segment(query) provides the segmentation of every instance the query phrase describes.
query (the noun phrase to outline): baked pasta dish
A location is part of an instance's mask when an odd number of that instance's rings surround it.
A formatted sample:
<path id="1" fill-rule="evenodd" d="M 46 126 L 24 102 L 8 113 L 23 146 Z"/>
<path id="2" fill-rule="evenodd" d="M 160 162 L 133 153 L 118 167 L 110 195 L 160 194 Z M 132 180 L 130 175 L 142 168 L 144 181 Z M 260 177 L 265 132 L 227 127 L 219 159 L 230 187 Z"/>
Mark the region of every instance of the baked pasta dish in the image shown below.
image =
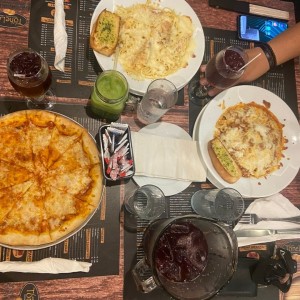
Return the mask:
<path id="1" fill-rule="evenodd" d="M 128 7 L 118 6 L 115 13 L 121 17 L 118 47 L 119 46 L 118 61 L 129 75 L 138 80 L 147 79 L 163 78 L 170 74 L 174 73 L 178 70 L 187 66 L 189 59 L 193 56 L 195 45 L 193 38 L 194 29 L 191 18 L 187 16 L 177 14 L 172 10 L 168 8 L 160 8 L 149 2 L 145 4 L 138 4 Z"/>

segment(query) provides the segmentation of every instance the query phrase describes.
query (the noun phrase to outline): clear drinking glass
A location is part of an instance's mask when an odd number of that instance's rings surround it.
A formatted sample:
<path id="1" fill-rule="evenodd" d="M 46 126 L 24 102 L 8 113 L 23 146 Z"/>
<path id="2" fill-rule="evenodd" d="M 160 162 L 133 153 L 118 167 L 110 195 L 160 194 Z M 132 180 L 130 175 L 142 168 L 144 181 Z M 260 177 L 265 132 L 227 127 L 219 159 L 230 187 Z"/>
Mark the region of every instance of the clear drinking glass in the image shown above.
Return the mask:
<path id="1" fill-rule="evenodd" d="M 165 210 L 165 196 L 161 189 L 156 186 L 148 184 L 150 185 L 145 185 L 138 188 L 130 193 L 129 195 L 125 196 L 124 205 L 127 210 L 132 214 L 137 216 L 145 220 L 153 220 L 159 217 Z"/>
<path id="2" fill-rule="evenodd" d="M 55 103 L 55 96 L 50 89 L 52 79 L 52 75 L 49 67 L 45 59 L 38 53 L 34 50 L 29 48 L 23 48 L 25 49 L 20 49 L 10 54 L 7 63 L 7 72 L 9 80 L 15 90 L 26 97 L 27 101 L 27 107 L 33 109 L 51 109 Z"/>
<path id="3" fill-rule="evenodd" d="M 148 87 L 147 91 L 140 103 L 138 103 L 137 112 L 137 117 L 139 121 L 145 124 L 149 124 L 153 123 L 157 121 L 172 107 L 176 104 L 178 97 L 178 91 L 173 83 L 166 79 L 157 79 L 152 81 Z"/>
<path id="4" fill-rule="evenodd" d="M 191 203 L 192 209 L 200 216 L 217 220 L 230 223 L 234 222 L 240 218 L 244 211 L 244 202 L 243 198 L 240 193 L 236 190 L 232 188 L 225 188 L 221 189 L 207 190 L 202 190 L 198 191 L 192 196 Z"/>
<path id="5" fill-rule="evenodd" d="M 209 61 L 206 66 L 205 72 L 205 76 L 208 82 L 208 85 L 201 85 L 198 79 L 192 82 L 189 86 L 189 92 L 190 100 L 195 104 L 203 106 L 209 102 L 213 98 L 208 95 L 209 88 L 215 87 L 221 89 L 225 89 L 230 87 L 234 85 L 239 79 L 245 71 L 245 66 L 248 62 L 248 58 L 247 54 L 244 49 L 238 46 L 231 46 L 222 50 L 212 57 Z"/>

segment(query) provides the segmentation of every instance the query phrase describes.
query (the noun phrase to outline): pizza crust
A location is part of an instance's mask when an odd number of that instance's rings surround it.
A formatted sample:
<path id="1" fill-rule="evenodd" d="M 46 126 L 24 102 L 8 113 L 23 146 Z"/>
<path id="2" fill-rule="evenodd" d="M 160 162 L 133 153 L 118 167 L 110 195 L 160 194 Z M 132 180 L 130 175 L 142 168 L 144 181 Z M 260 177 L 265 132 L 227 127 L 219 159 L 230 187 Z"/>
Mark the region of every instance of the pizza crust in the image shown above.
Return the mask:
<path id="1" fill-rule="evenodd" d="M 0 235 L 1 243 L 1 244 L 5 245 L 9 247 L 13 246 L 18 247 L 36 246 L 45 245 L 49 244 L 53 242 L 49 234 L 50 233 L 42 233 L 38 235 L 34 234 L 30 234 L 30 233 L 25 235 L 24 233 L 15 231 L 15 232 L 12 231 L 5 235 Z"/>
<path id="2" fill-rule="evenodd" d="M 98 207 L 100 202 L 103 189 L 103 177 L 98 148 L 95 142 L 86 129 L 70 119 L 61 115 L 46 111 L 28 110 L 13 113 L 0 118 L 0 130 L 2 141 L 0 151 L 5 154 L 5 160 L 1 155 L 0 162 L 0 190 L 0 243 L 12 247 L 33 247 L 47 246 L 68 237 L 84 226 Z"/>

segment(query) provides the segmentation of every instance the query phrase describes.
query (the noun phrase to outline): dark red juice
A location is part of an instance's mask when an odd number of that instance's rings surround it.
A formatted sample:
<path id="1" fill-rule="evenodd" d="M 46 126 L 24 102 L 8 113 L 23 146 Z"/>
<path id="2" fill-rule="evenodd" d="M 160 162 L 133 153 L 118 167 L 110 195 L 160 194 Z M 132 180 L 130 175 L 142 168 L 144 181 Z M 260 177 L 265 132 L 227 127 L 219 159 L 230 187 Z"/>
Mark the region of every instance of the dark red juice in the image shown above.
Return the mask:
<path id="1" fill-rule="evenodd" d="M 28 52 L 21 52 L 14 57 L 11 61 L 9 67 L 9 79 L 11 84 L 15 89 L 17 91 L 25 96 L 34 98 L 42 96 L 49 88 L 51 84 L 52 78 L 52 74 L 46 62 L 42 61 L 41 57 L 34 53 Z"/>
<path id="2" fill-rule="evenodd" d="M 157 243 L 154 252 L 155 267 L 159 276 L 162 276 L 171 281 L 178 282 L 185 282 L 193 280 L 201 274 L 207 265 L 208 255 L 208 246 L 204 235 L 202 231 L 191 223 L 182 221 L 181 223 L 171 224 L 165 231 Z"/>
<path id="3" fill-rule="evenodd" d="M 224 55 L 222 52 L 217 54 L 211 59 L 207 65 L 205 75 L 209 83 L 214 86 L 221 89 L 230 87 L 230 86 L 234 85 L 241 75 L 243 71 L 238 71 L 246 64 L 241 54 L 233 50 L 227 49 Z"/>
<path id="4" fill-rule="evenodd" d="M 236 72 L 242 68 L 245 64 L 245 63 L 241 55 L 237 52 L 233 50 L 227 49 L 225 52 L 225 62 L 230 68 L 232 70 L 236 71 Z"/>

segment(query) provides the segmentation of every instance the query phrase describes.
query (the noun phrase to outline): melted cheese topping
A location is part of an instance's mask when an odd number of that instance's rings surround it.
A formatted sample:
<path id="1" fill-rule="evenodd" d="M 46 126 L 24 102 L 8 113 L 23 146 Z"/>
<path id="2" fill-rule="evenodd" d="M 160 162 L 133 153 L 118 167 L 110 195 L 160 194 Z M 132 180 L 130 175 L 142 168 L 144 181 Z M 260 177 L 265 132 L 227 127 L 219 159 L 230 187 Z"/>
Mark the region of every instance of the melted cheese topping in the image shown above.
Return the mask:
<path id="1" fill-rule="evenodd" d="M 283 136 L 282 125 L 273 113 L 263 106 L 252 102 L 247 104 L 240 103 L 225 110 L 218 120 L 215 127 L 215 137 L 219 138 L 240 167 L 244 177 L 252 177 L 259 178 L 267 175 L 279 168 L 285 141 Z"/>
<path id="2" fill-rule="evenodd" d="M 118 61 L 126 72 L 134 78 L 140 80 L 147 78 L 151 79 L 164 77 L 177 71 L 178 69 L 186 67 L 195 47 L 193 39 L 194 28 L 191 19 L 186 16 L 178 15 L 172 10 L 165 8 L 161 9 L 147 2 L 146 4 L 137 4 L 126 8 L 121 6 L 117 8 L 116 12 L 121 18 L 121 24 L 119 38 L 119 45 L 120 49 L 119 54 Z"/>

